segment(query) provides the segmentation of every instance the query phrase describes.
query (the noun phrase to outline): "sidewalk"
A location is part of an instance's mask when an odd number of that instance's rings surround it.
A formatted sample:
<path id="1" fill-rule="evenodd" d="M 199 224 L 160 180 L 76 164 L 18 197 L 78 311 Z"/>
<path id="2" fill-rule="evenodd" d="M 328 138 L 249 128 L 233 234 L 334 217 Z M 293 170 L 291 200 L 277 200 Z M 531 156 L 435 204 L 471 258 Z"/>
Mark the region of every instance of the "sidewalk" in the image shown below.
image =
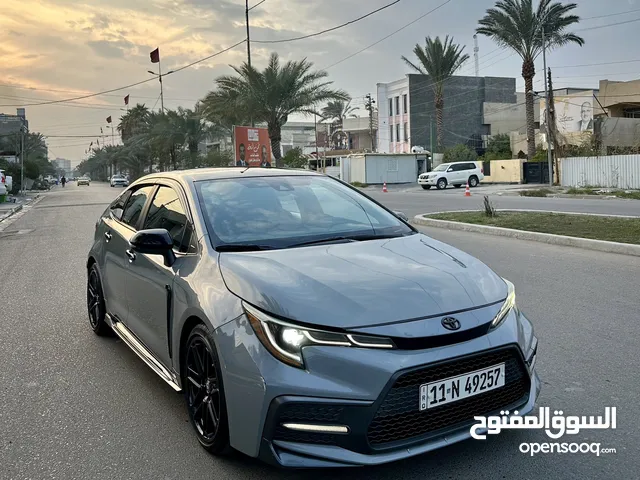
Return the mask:
<path id="1" fill-rule="evenodd" d="M 7 197 L 7 201 L 0 204 L 0 223 L 2 222 L 21 210 L 26 205 L 30 204 L 34 200 L 40 196 L 40 192 L 28 192 L 24 197 L 18 196 L 13 196 Z"/>

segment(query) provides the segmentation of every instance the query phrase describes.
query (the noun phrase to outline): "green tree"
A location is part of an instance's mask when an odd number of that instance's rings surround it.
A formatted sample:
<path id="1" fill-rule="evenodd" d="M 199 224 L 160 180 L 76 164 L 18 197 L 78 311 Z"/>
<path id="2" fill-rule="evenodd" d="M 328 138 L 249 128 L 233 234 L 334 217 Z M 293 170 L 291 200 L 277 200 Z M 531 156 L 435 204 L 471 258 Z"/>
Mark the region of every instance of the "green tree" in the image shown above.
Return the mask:
<path id="1" fill-rule="evenodd" d="M 533 86 L 533 79 L 535 75 L 535 60 L 542 53 L 543 47 L 542 37 L 544 32 L 547 48 L 554 49 L 569 44 L 584 45 L 584 39 L 577 35 L 566 31 L 570 26 L 579 23 L 579 16 L 568 14 L 578 6 L 574 3 L 564 4 L 550 0 L 540 0 L 538 8 L 534 11 L 533 0 L 499 0 L 493 8 L 487 10 L 485 17 L 480 20 L 477 33 L 492 38 L 499 46 L 511 49 L 517 53 L 522 59 L 522 76 L 525 82 L 527 134 L 528 140 L 528 158 L 533 159 L 536 151 L 535 136 Z"/>
<path id="2" fill-rule="evenodd" d="M 463 144 L 459 144 L 455 146 L 444 150 L 444 157 L 443 159 L 444 163 L 458 162 L 471 161 L 476 161 L 478 157 L 476 151 Z"/>
<path id="3" fill-rule="evenodd" d="M 143 104 L 137 104 L 136 106 L 129 110 L 125 114 L 120 117 L 120 121 L 117 127 L 117 129 L 124 144 L 132 137 L 138 134 L 142 133 L 148 129 L 148 125 L 150 110 Z"/>
<path id="4" fill-rule="evenodd" d="M 329 101 L 327 105 L 321 110 L 322 120 L 333 120 L 333 124 L 338 130 L 342 130 L 344 119 L 351 117 L 352 118 L 357 118 L 357 116 L 354 112 L 358 110 L 359 107 L 351 107 L 351 99 L 347 101 L 339 100 Z"/>
<path id="5" fill-rule="evenodd" d="M 277 53 L 273 53 L 266 68 L 260 71 L 244 62 L 240 67 L 232 66 L 237 76 L 223 76 L 216 79 L 217 89 L 209 93 L 202 102 L 210 115 L 229 116 L 232 111 L 243 118 L 252 117 L 255 122 L 266 122 L 273 153 L 278 167 L 281 163 L 281 129 L 291 115 L 296 113 L 309 114 L 318 114 L 318 105 L 333 100 L 348 100 L 348 93 L 331 88 L 332 81 L 324 81 L 328 74 L 323 71 L 312 71 L 313 64 L 305 59 L 298 61 L 289 61 L 282 66 Z"/>
<path id="6" fill-rule="evenodd" d="M 308 163 L 307 158 L 303 155 L 302 151 L 299 147 L 295 147 L 287 152 L 282 159 L 282 163 L 284 167 L 291 168 L 301 169 L 306 167 Z"/>
<path id="7" fill-rule="evenodd" d="M 436 115 L 437 139 L 438 151 L 442 151 L 443 143 L 443 129 L 444 89 L 445 81 L 451 77 L 470 56 L 463 53 L 465 47 L 458 44 L 453 44 L 453 37 L 446 36 L 443 43 L 439 38 L 426 37 L 426 43 L 424 48 L 416 44 L 413 51 L 418 60 L 417 64 L 402 56 L 402 60 L 416 71 L 424 75 L 429 75 L 434 95 Z"/>
<path id="8" fill-rule="evenodd" d="M 512 157 L 510 138 L 508 134 L 497 134 L 488 141 L 484 157 L 484 161 L 496 160 L 511 159 Z"/>

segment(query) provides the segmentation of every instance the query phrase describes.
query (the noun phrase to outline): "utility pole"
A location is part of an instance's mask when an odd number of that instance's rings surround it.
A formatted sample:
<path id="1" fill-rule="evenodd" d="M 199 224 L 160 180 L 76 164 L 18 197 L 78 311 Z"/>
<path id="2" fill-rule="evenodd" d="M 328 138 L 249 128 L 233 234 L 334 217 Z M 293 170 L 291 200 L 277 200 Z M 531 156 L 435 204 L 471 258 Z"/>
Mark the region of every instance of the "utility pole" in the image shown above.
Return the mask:
<path id="1" fill-rule="evenodd" d="M 20 185 L 23 196 L 26 192 L 24 180 L 25 180 L 24 171 L 25 141 L 25 131 L 26 127 L 23 119 L 22 118 L 21 131 L 21 148 L 20 152 L 21 162 L 21 183 Z"/>
<path id="2" fill-rule="evenodd" d="M 547 129 L 547 155 L 548 165 L 549 185 L 553 186 L 552 158 L 550 136 L 549 132 L 551 131 L 550 125 L 549 108 L 550 110 L 549 94 L 547 77 L 546 73 L 547 69 L 546 62 L 546 42 L 544 29 L 543 27 L 542 32 L 543 60 L 545 75 L 544 74 L 546 110 L 545 110 Z"/>
<path id="3" fill-rule="evenodd" d="M 473 37 L 474 41 L 474 56 L 475 72 L 475 76 L 479 78 L 479 59 L 478 55 L 479 51 L 477 37 L 474 33 Z"/>
<path id="4" fill-rule="evenodd" d="M 433 150 L 433 118 L 434 117 L 430 116 L 429 126 L 430 132 L 430 151 L 432 163 L 431 168 L 433 168 L 434 153 Z"/>
<path id="5" fill-rule="evenodd" d="M 547 106 L 549 122 L 548 125 L 551 141 L 554 147 L 553 158 L 556 180 L 559 185 L 560 180 L 559 177 L 559 163 L 558 159 L 559 145 L 557 136 L 554 97 L 552 83 L 551 69 L 549 67 L 548 72 L 549 104 Z"/>
<path id="6" fill-rule="evenodd" d="M 246 26 L 246 32 L 247 38 L 246 36 L 247 50 L 247 62 L 249 67 L 251 67 L 251 58 L 250 35 L 249 12 L 249 7 L 248 0 L 245 1 L 246 10 L 245 8 Z M 252 114 L 250 119 L 251 127 L 255 126 L 254 120 Z"/>
<path id="7" fill-rule="evenodd" d="M 369 130 L 371 142 L 371 151 L 374 152 L 376 151 L 375 144 L 373 129 L 373 117 L 375 100 L 370 96 L 372 95 L 368 94 L 366 96 L 365 107 L 367 111 L 368 109 L 369 115 Z"/>

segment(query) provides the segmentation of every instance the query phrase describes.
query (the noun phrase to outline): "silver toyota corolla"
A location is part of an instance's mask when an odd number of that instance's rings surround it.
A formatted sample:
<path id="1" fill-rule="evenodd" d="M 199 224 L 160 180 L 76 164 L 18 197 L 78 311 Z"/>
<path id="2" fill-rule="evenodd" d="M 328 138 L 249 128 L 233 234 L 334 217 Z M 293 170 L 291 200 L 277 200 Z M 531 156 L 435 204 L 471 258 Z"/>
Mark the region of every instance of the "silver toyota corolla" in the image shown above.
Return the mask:
<path id="1" fill-rule="evenodd" d="M 136 181 L 119 195 L 96 222 L 95 239 L 88 257 L 87 299 L 91 327 L 99 336 L 115 332 L 140 358 L 176 391 L 183 391 L 192 425 L 202 446 L 216 455 L 234 449 L 287 468 L 378 464 L 413 456 L 469 438 L 474 416 L 517 410 L 523 415 L 532 410 L 541 386 L 534 369 L 538 344 L 531 323 L 517 307 L 514 286 L 473 257 L 418 232 L 397 211 L 393 213 L 355 189 L 335 179 L 309 172 L 254 168 L 228 168 L 152 174 Z"/>

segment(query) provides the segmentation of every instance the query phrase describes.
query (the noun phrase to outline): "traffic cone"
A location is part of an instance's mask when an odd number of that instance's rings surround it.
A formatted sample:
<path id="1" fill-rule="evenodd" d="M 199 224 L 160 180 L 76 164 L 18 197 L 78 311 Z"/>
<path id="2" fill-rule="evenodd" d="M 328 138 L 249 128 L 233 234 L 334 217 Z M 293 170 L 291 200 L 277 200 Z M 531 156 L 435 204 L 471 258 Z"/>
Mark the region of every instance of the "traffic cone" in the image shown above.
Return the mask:
<path id="1" fill-rule="evenodd" d="M 470 192 L 469 183 L 467 182 L 465 190 L 465 195 L 466 197 L 470 197 L 471 196 Z"/>
<path id="2" fill-rule="evenodd" d="M 383 193 L 387 193 L 388 191 L 386 184 L 386 182 L 383 183 L 383 187 L 382 191 Z"/>

